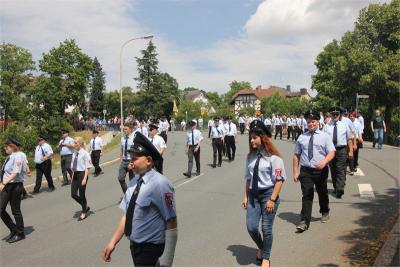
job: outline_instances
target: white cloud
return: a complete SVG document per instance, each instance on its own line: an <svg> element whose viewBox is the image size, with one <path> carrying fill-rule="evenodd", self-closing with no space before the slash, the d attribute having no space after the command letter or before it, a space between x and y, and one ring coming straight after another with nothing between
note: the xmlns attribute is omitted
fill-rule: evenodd
<svg viewBox="0 0 400 267"><path fill-rule="evenodd" d="M260 3L256 11L243 26L242 36L217 42L204 49L186 49L177 47L175 43L153 29L147 29L134 19L135 2L131 0L70 0L66 1L46 0L1 0L0 19L2 41L11 42L29 49L38 61L42 54L67 38L74 38L83 51L92 57L97 56L106 74L108 91L119 87L119 50L122 43L132 37L154 33L159 56L160 70L169 73L177 79L181 87L193 86L212 91L225 92L228 88L229 82L233 80L244 80L252 82L253 86L259 85L268 86L272 84L282 86L290 83L293 88L310 87L311 82L310 75L316 71L313 64L315 58L325 45L334 38L339 38L346 31L352 29L360 8L364 7L375 0L268 0ZM146 41L138 39L125 47L123 55L123 84L135 86L133 79L136 75L136 65L134 59L146 45Z"/></svg>

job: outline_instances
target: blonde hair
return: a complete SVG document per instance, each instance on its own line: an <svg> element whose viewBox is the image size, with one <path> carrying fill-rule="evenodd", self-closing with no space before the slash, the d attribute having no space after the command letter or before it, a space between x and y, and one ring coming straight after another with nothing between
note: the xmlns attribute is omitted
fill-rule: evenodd
<svg viewBox="0 0 400 267"><path fill-rule="evenodd" d="M84 137L78 136L76 137L75 138L76 142L79 143L79 144L81 148L85 148L85 140L82 138Z"/></svg>

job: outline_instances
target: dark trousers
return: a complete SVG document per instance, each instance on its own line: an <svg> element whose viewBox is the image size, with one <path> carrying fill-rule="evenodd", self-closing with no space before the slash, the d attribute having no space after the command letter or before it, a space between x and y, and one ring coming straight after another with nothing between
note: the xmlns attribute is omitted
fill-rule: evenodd
<svg viewBox="0 0 400 267"><path fill-rule="evenodd" d="M128 170L128 168L127 168L130 162L129 160L123 160L120 165L119 170L118 180L121 186L124 195L127 189L127 185L125 181L126 174L128 173L129 177L129 181L130 180L134 177L134 174L132 170Z"/></svg>
<svg viewBox="0 0 400 267"><path fill-rule="evenodd" d="M20 207L21 205L21 199L23 191L23 183L8 183L3 189L0 193L1 207L1 218L10 231L19 235L24 235L24 223L23 218ZM11 210L15 220L15 224L12 220L9 214L7 213L6 208L10 201Z"/></svg>
<svg viewBox="0 0 400 267"><path fill-rule="evenodd" d="M213 165L216 166L217 158L217 153L218 155L218 165L221 165L222 163L222 150L223 144L221 138L214 138L212 139L213 157Z"/></svg>
<svg viewBox="0 0 400 267"><path fill-rule="evenodd" d="M354 152L354 168L357 168L359 164L358 163L359 153L360 149L364 148L363 147L363 143L358 140L357 141L357 148Z"/></svg>
<svg viewBox="0 0 400 267"><path fill-rule="evenodd" d="M143 243L139 244L131 241L130 247L132 259L134 264L134 266L156 266L157 263L163 252L164 252L165 244L161 244Z"/></svg>
<svg viewBox="0 0 400 267"><path fill-rule="evenodd" d="M303 167L301 167L300 172L300 180L302 192L302 201L301 220L306 222L308 226L311 220L312 208L314 193L314 186L315 186L319 199L320 212L321 214L329 212L329 199L327 187L327 180L329 171L327 166L322 170L315 169Z"/></svg>
<svg viewBox="0 0 400 267"><path fill-rule="evenodd" d="M331 162L329 166L330 168L333 185L334 189L338 191L344 191L344 189L346 182L346 177L347 155L347 146L344 147L338 148L336 148L335 158L334 156L334 158Z"/></svg>
<svg viewBox="0 0 400 267"><path fill-rule="evenodd" d="M278 134L280 135L280 139L282 139L282 125L276 125L275 128L275 134L274 138L275 140Z"/></svg>
<svg viewBox="0 0 400 267"><path fill-rule="evenodd" d="M86 212L87 206L87 202L85 194L86 189L86 185L84 186L82 185L82 181L84 176L84 172L78 171L77 171L73 173L73 178L71 184L71 196L74 200L80 204L82 208L82 212Z"/></svg>
<svg viewBox="0 0 400 267"><path fill-rule="evenodd" d="M103 171L102 170L100 166L99 166L101 150L95 150L91 152L91 158L93 165L95 169L94 174L98 175L99 174Z"/></svg>
<svg viewBox="0 0 400 267"><path fill-rule="evenodd" d="M188 149L188 169L187 173L190 174L192 173L193 163L193 157L194 157L196 164L196 172L199 173L200 173L200 146L196 153L195 151L194 151L197 145L190 145Z"/></svg>
<svg viewBox="0 0 400 267"><path fill-rule="evenodd" d="M236 146L235 141L235 137L233 136L225 136L225 140L227 153L228 160L234 160L235 158Z"/></svg>
<svg viewBox="0 0 400 267"><path fill-rule="evenodd" d="M244 123L240 123L239 126L241 135L243 135L245 130L245 124Z"/></svg>
<svg viewBox="0 0 400 267"><path fill-rule="evenodd" d="M34 189L34 192L38 192L41 186L43 174L44 174L45 178L46 178L48 185L49 188L52 189L54 188L53 179L51 175L52 165L52 161L49 159L39 164L37 164L35 165L36 171L36 181Z"/></svg>
<svg viewBox="0 0 400 267"><path fill-rule="evenodd" d="M268 129L272 136L272 125L266 125L267 130Z"/></svg>
<svg viewBox="0 0 400 267"><path fill-rule="evenodd" d="M294 135L293 126L288 126L287 133L287 139L289 140L292 135L292 140L294 140Z"/></svg>
<svg viewBox="0 0 400 267"><path fill-rule="evenodd" d="M299 127L297 127L295 132L296 134L295 140L297 141L297 140L302 133L303 135L303 130Z"/></svg>
<svg viewBox="0 0 400 267"><path fill-rule="evenodd" d="M67 173L69 174L72 179L72 170L71 168L72 154L68 154L70 155L65 155L61 156L61 168L63 176L63 180L64 182L68 182L68 178Z"/></svg>
<svg viewBox="0 0 400 267"><path fill-rule="evenodd" d="M167 145L167 132L166 131L162 131L160 134L160 135L164 140Z"/></svg>

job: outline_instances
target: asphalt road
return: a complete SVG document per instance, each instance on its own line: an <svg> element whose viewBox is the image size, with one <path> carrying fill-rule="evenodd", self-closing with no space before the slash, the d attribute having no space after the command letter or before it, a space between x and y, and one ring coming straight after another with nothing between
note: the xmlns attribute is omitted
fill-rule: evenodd
<svg viewBox="0 0 400 267"><path fill-rule="evenodd" d="M367 147L360 152L360 167L366 176L347 176L348 180L344 197L340 199L330 197L331 219L327 224L321 224L317 196L315 196L312 222L309 230L301 234L295 234L295 225L298 221L301 204L301 194L300 185L292 181L292 154L294 143L277 140L275 143L283 155L288 179L284 184L281 195L281 202L274 225L274 240L271 259L272 266L358 266L362 259L368 256L371 242L379 238L382 230L386 228L391 217L398 212L399 186L399 149L387 147L382 150L374 150ZM224 162L221 168L212 169L209 165L212 160L212 148L206 139L201 148L202 175L187 180L182 174L187 169L187 159L183 151L184 133L176 132L168 135L168 146L165 157L164 167L165 175L175 184L179 235L174 266L255 266L256 249L246 230L245 221L245 212L240 206L243 194L244 182L243 178L245 157L248 150L248 136L240 136L235 162ZM22 202L27 238L19 243L11 244L1 241L0 266L132 266L128 240L122 239L113 255L111 263L103 263L100 257L103 248L109 240L121 216L117 204L122 194L117 178L118 163L103 167L105 174L95 178L90 177L87 190L87 199L92 212L88 218L81 222L76 221L81 208L70 198L70 187L57 186L57 190L51 193L44 190L39 194ZM375 198L361 198L357 184L371 184ZM8 230L1 222L1 236L8 235ZM328 182L328 187L332 189L332 184Z"/></svg>

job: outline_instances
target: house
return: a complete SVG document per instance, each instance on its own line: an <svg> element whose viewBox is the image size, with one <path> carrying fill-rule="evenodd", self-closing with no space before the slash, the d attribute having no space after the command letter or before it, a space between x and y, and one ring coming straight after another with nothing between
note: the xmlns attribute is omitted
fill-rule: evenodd
<svg viewBox="0 0 400 267"><path fill-rule="evenodd" d="M188 101L195 102L201 102L205 105L203 106L209 106L209 108L208 113L211 114L215 113L215 109L211 106L210 107L209 102L205 91L196 89L186 92L184 95L184 99Z"/></svg>
<svg viewBox="0 0 400 267"><path fill-rule="evenodd" d="M306 88L302 88L297 92L292 92L289 84L286 88L287 89L276 86L271 86L265 90L260 86L254 89L244 89L237 92L232 98L231 105L233 108L235 114L238 114L242 108L250 107L254 107L257 100L261 100L272 96L278 94L284 97L290 98L294 97L298 97L302 99L311 99L311 97L308 93Z"/></svg>

